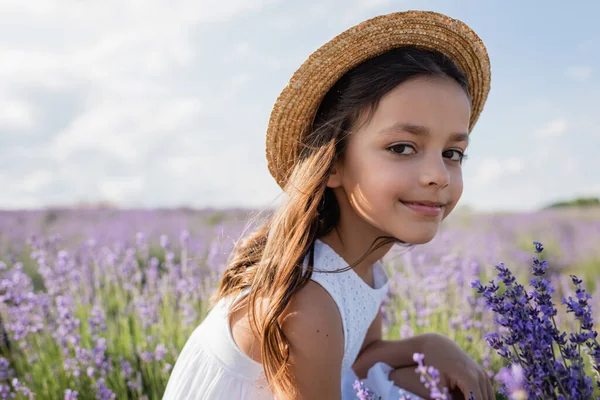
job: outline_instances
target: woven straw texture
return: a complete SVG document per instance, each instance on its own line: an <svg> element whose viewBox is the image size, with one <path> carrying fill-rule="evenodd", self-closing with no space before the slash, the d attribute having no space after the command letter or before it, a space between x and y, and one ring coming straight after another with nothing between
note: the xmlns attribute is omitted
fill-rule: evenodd
<svg viewBox="0 0 600 400"><path fill-rule="evenodd" d="M470 124L472 130L482 110L490 89L490 63L487 51L479 36L463 22L439 13L428 11L405 11L378 16L364 21L339 34L312 53L296 71L277 99L272 110L266 136L266 154L269 170L282 189L299 155L302 139L311 127L317 110L327 91L347 72L360 63L395 48L410 45L439 51L451 58L466 74L472 98L472 110Z"/></svg>

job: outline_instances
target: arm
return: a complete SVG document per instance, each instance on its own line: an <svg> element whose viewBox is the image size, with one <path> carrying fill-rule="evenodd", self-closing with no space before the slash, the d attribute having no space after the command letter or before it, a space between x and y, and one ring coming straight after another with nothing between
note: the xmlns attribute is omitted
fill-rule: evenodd
<svg viewBox="0 0 600 400"><path fill-rule="evenodd" d="M361 379L367 377L367 372L376 362L384 362L395 369L416 365L413 359L414 352L423 352L424 348L424 344L427 334L420 335L405 339L399 340L382 340L382 318L381 313L378 313L368 330L362 347L353 366L356 373Z"/></svg>
<svg viewBox="0 0 600 400"><path fill-rule="evenodd" d="M403 382L403 387L423 397L427 397L425 393L421 391L423 387L414 371L405 368L418 365L412 359L413 354L417 352L425 354L425 364L435 366L440 372L441 383L439 387L448 387L453 398L465 399L472 390L476 399L494 399L495 395L490 381L484 369L480 367L451 340L445 336L432 332L401 340L382 341L382 318L379 313L367 332L363 346L353 366L355 371L359 378L364 379L370 367L381 361L386 363L395 369L390 375L390 379Z"/></svg>
<svg viewBox="0 0 600 400"><path fill-rule="evenodd" d="M334 301L322 287L313 281L309 281L306 286L295 293L282 318L282 328L290 344L290 366L297 385L297 395L286 394L281 399L290 400L310 399L315 400L341 400L341 368L344 351L342 323L338 308Z"/></svg>

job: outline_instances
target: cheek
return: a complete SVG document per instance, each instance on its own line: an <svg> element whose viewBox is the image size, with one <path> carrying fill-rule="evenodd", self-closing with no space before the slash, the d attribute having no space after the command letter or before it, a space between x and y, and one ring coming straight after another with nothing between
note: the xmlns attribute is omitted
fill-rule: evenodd
<svg viewBox="0 0 600 400"><path fill-rule="evenodd" d="M444 218L449 215L451 211L455 208L462 195L464 187L463 183L462 174L462 170L458 170L455 174L452 174L451 179L451 204L446 208Z"/></svg>
<svg viewBox="0 0 600 400"><path fill-rule="evenodd" d="M463 190L464 189L462 173L462 169L459 168L456 174L456 177L454 177L455 184L453 184L453 191L455 192L456 202L462 196Z"/></svg>
<svg viewBox="0 0 600 400"><path fill-rule="evenodd" d="M396 199L399 194L405 191L406 179L407 170L408 166L403 166L401 170L397 163L391 162L384 157L380 155L371 157L355 169L355 173L357 184L363 196L362 200L366 203L370 204L375 210L383 210L386 205L392 204L389 201Z"/></svg>
<svg viewBox="0 0 600 400"><path fill-rule="evenodd" d="M345 165L345 172L343 178L343 185L349 196L351 201L357 208L366 209L373 209L375 205L381 205L381 202L392 194L397 193L398 175L397 168L387 162L385 158L375 150L364 150L360 152L349 152L347 160L353 160Z"/></svg>

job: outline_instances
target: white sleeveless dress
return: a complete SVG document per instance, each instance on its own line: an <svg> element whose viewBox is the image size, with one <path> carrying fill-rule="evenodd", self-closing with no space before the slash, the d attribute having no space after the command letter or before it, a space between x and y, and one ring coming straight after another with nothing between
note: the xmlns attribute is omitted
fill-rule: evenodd
<svg viewBox="0 0 600 400"><path fill-rule="evenodd" d="M162 400L273 400L274 398L267 385L262 366L240 350L233 339L227 314L229 308L235 299L221 299L191 335L179 355L171 373L164 395ZM335 301L342 319L344 335L344 355L342 363L342 400L357 400L353 385L358 378L351 368L362 346L367 330L377 314L388 289L388 277L382 264L378 262L373 265L375 288L371 287L352 270L341 273L330 274L316 271L329 271L341 269L349 265L333 249L318 239L315 243L314 270L311 279L321 285ZM391 367L381 362L372 366L363 382L367 387L383 400L398 400L402 394L409 399L422 400L421 398L396 386L388 377ZM306 267L308 260L308 255L303 262ZM248 293L244 291L238 298Z"/></svg>

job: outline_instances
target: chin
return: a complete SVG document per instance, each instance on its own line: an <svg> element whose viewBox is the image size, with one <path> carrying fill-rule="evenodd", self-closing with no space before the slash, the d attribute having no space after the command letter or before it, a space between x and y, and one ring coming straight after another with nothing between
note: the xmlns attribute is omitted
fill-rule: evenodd
<svg viewBox="0 0 600 400"><path fill-rule="evenodd" d="M433 231L429 231L417 232L414 231L410 232L404 232L395 234L394 236L400 240L412 244L425 244L433 240L437 234L437 230Z"/></svg>
<svg viewBox="0 0 600 400"><path fill-rule="evenodd" d="M413 240L407 240L407 242L417 245L420 244L425 244L431 241L436 236L434 235L426 238L424 237Z"/></svg>

